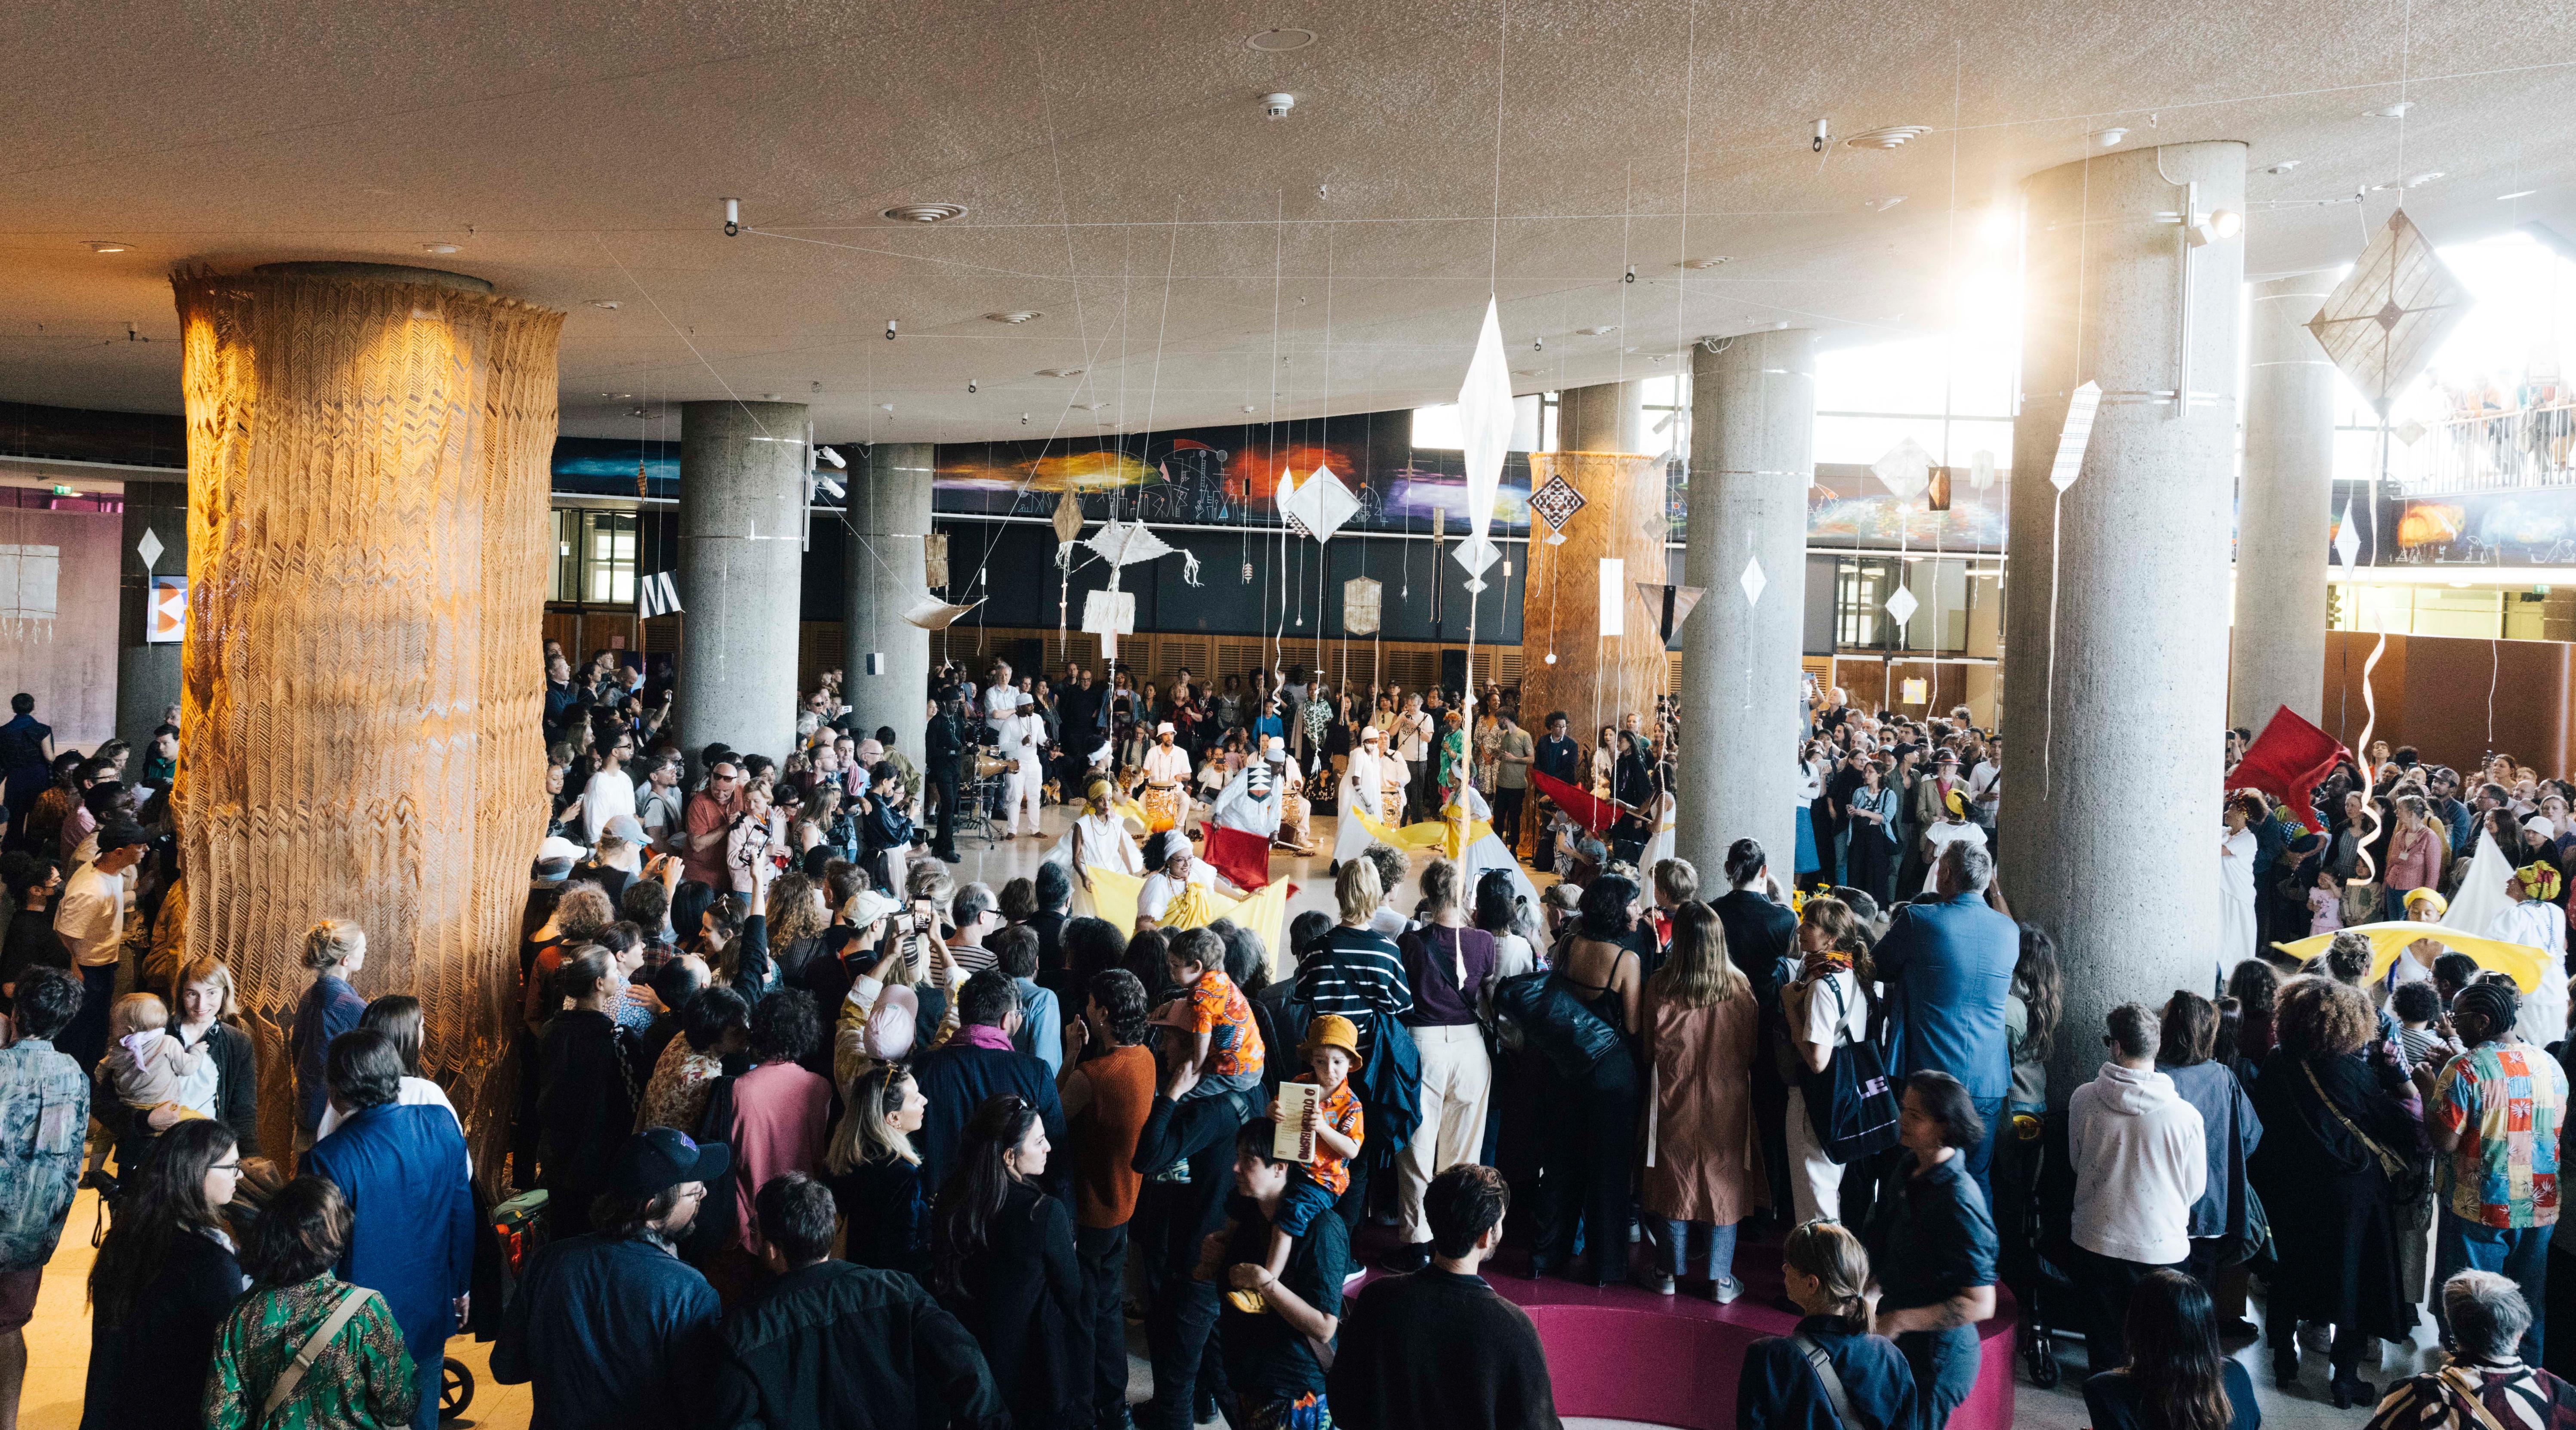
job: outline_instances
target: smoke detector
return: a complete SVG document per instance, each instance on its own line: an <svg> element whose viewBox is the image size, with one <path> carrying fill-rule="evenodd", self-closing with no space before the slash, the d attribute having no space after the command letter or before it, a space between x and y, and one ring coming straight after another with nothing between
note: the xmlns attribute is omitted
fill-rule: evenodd
<svg viewBox="0 0 2576 1430"><path fill-rule="evenodd" d="M2130 132L2126 127L2111 126L2092 132L2089 136L2098 146L2106 148L2115 147L2125 139Z"/></svg>
<svg viewBox="0 0 2576 1430"><path fill-rule="evenodd" d="M2414 101L2402 100L2388 105L2364 111L2364 117L2391 118L2403 119L2414 106Z"/></svg>
<svg viewBox="0 0 2576 1430"><path fill-rule="evenodd" d="M1286 118L1297 102L1293 94L1282 92L1261 95L1259 102L1265 118L1274 121Z"/></svg>
<svg viewBox="0 0 2576 1430"><path fill-rule="evenodd" d="M1915 125L1890 125L1867 130L1846 140L1846 147L1882 150L1892 150L1900 148L1917 138L1932 132L1929 126Z"/></svg>
<svg viewBox="0 0 2576 1430"><path fill-rule="evenodd" d="M900 205L882 211L882 217L894 221L926 224L944 222L964 215L968 211L964 206L951 203L924 203Z"/></svg>

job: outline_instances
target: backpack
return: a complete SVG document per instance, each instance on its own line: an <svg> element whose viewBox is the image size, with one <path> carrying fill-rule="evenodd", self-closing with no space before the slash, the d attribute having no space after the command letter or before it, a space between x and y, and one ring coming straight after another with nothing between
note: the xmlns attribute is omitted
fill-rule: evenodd
<svg viewBox="0 0 2576 1430"><path fill-rule="evenodd" d="M1836 1163L1845 1164L1897 1145L1899 1101L1877 1044L1864 1040L1839 1044L1833 1051L1827 1069L1819 1074L1801 1067L1799 1079L1811 1125L1821 1149ZM1827 980L1837 1003L1836 1029L1841 1027L1844 1005L1839 981Z"/></svg>
<svg viewBox="0 0 2576 1430"><path fill-rule="evenodd" d="M1498 981L1493 994L1495 1009L1520 1025L1525 1046L1539 1050L1559 1075L1575 1080L1588 1079L1597 1064L1622 1049L1621 1033L1543 968Z"/></svg>

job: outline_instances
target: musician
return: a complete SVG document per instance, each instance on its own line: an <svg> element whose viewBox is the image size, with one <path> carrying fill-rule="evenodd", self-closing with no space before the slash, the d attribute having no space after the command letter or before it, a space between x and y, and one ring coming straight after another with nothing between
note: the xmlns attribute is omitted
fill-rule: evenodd
<svg viewBox="0 0 2576 1430"><path fill-rule="evenodd" d="M1142 764L1145 786L1141 801L1148 815L1152 831L1184 829L1188 820L1189 802L1186 786L1192 775L1189 755L1175 745L1176 727L1166 720L1156 727L1156 744L1147 750Z"/></svg>
<svg viewBox="0 0 2576 1430"><path fill-rule="evenodd" d="M1281 790L1279 826L1273 837L1274 845L1300 855L1309 855L1314 851L1308 832L1310 810L1298 764L1288 752L1283 739L1275 736L1264 739L1264 762L1271 768L1273 783Z"/></svg>
<svg viewBox="0 0 2576 1430"><path fill-rule="evenodd" d="M1005 840L1015 839L1024 818L1027 832L1034 838L1039 834L1044 780L1043 748L1045 741L1045 723L1034 707L1026 706L1003 723L999 756L1011 766L1005 777Z"/></svg>

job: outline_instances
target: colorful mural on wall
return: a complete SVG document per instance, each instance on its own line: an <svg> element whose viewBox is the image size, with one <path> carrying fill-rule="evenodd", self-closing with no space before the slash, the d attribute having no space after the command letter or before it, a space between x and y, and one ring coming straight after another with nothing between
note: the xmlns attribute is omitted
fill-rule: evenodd
<svg viewBox="0 0 2576 1430"><path fill-rule="evenodd" d="M2544 487L2401 500L2395 523L2395 560L2416 564L2576 565L2576 487Z"/></svg>

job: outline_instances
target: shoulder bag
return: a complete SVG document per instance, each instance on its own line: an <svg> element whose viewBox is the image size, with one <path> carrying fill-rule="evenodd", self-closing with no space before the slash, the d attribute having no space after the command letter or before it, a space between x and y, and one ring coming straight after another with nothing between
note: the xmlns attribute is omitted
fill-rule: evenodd
<svg viewBox="0 0 2576 1430"><path fill-rule="evenodd" d="M2389 1150L2373 1138L2348 1116L2325 1091L2311 1064L2301 1058L2300 1066L2322 1105L2344 1129L2362 1143L2376 1161L2395 1203L2411 1203L2429 1193L2430 1183L2426 1170Z"/></svg>
<svg viewBox="0 0 2576 1430"><path fill-rule="evenodd" d="M348 1286L328 1316L295 1352L289 1365L283 1369L266 1396L259 1419L263 1426L290 1399L314 1364L336 1336L360 1310L373 1291L363 1286Z"/></svg>
<svg viewBox="0 0 2576 1430"><path fill-rule="evenodd" d="M1809 1072L1799 1063L1799 1084L1819 1147L1834 1161L1844 1165L1897 1144L1900 1105L1879 1047L1868 1041L1841 1041L1845 1004L1839 981L1827 979L1837 1006L1836 1042L1825 1072Z"/></svg>
<svg viewBox="0 0 2576 1430"><path fill-rule="evenodd" d="M1799 1332L1790 1338L1792 1344L1806 1360L1838 1424L1845 1430L1861 1430L1855 1419L1846 1391L1825 1350L1810 1337Z"/></svg>

